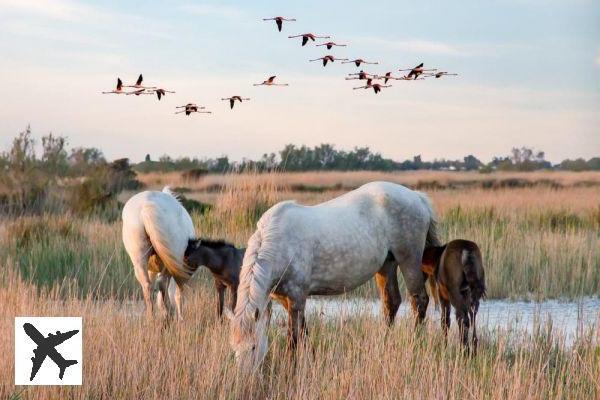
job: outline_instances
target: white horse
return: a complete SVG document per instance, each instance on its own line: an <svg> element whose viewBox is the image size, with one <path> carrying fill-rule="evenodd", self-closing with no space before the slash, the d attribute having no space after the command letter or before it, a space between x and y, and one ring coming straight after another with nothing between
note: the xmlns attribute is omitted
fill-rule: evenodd
<svg viewBox="0 0 600 400"><path fill-rule="evenodd" d="M424 247L438 244L434 214L427 196L397 184L385 182L372 182L327 202L313 206L305 206L289 201L279 203L267 211L258 222L257 229L249 240L242 267L235 313L229 315L231 322L231 343L240 366L259 366L268 348L266 332L270 317L269 296L281 302L288 313L288 343L293 348L301 335L306 335L304 315L305 303L308 295L331 295L342 294L363 284L375 275L382 299L388 323L392 324L401 301L396 272L399 264L419 323L424 319L428 301L424 275L421 270L421 261Z"/></svg>
<svg viewBox="0 0 600 400"><path fill-rule="evenodd" d="M162 192L154 191L146 191L136 194L127 201L122 211L123 227L123 242L133 264L135 275L142 288L147 313L151 317L153 313L151 296L153 282L157 280L159 291L157 297L157 305L163 313L168 314L171 302L175 301L178 320L182 320L182 293L184 285L195 270L183 262L184 254L188 244L188 239L195 239L195 230L190 216L174 194L166 186Z"/></svg>

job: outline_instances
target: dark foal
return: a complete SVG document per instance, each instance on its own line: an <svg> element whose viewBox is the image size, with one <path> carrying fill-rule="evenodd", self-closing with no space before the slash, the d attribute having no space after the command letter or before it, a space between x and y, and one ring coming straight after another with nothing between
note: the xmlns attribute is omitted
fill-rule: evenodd
<svg viewBox="0 0 600 400"><path fill-rule="evenodd" d="M233 245L223 241L214 241L203 239L190 239L184 257L186 264L193 268L204 266L210 270L215 280L215 286L218 298L217 305L217 311L220 318L223 314L225 289L229 287L230 297L230 308L234 311L237 299L237 290L239 282L239 274L245 252L245 249L238 249Z"/></svg>
<svg viewBox="0 0 600 400"><path fill-rule="evenodd" d="M426 248L423 255L422 266L423 272L432 278L431 282L436 286L441 306L441 323L446 337L450 323L450 304L455 308L463 346L468 347L469 326L473 329L472 343L474 352L478 342L476 328L476 316L479 306L480 299L485 297L486 290L483 263L481 253L476 243L465 240L454 240L443 246L431 247Z"/></svg>

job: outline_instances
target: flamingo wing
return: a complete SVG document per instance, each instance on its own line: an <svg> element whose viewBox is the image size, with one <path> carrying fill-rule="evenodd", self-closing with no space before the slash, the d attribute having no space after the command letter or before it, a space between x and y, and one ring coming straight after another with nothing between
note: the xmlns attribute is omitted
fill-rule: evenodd
<svg viewBox="0 0 600 400"><path fill-rule="evenodd" d="M233 98L231 98L230 101L230 109L233 109L235 103L235 99Z"/></svg>
<svg viewBox="0 0 600 400"><path fill-rule="evenodd" d="M140 74L136 82L136 86L137 84L138 86L142 84L143 80L143 78L142 74Z"/></svg>
<svg viewBox="0 0 600 400"><path fill-rule="evenodd" d="M120 78L118 78L117 81L117 88L116 86L117 91L121 91L122 89L123 84Z"/></svg>
<svg viewBox="0 0 600 400"><path fill-rule="evenodd" d="M303 36L302 39L302 46L305 46L308 41L308 36Z"/></svg>
<svg viewBox="0 0 600 400"><path fill-rule="evenodd" d="M282 22L283 22L281 18L276 18L275 21L279 32L283 31L282 30Z"/></svg>
<svg viewBox="0 0 600 400"><path fill-rule="evenodd" d="M273 83L273 82L276 77L277 76L272 76L268 78L267 82L272 83Z"/></svg>

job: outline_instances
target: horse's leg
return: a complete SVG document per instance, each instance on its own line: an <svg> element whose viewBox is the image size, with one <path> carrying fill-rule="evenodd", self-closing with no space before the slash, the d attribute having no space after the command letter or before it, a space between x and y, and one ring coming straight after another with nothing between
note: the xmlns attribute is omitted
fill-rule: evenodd
<svg viewBox="0 0 600 400"><path fill-rule="evenodd" d="M472 341L473 353L476 354L478 345L478 340L476 326L476 317L478 310L478 304L471 306L470 316L471 316L472 331L473 329L472 337Z"/></svg>
<svg viewBox="0 0 600 400"><path fill-rule="evenodd" d="M136 278L140 284L142 289L145 304L146 312L148 318L152 318L153 314L153 306L151 297L152 291L152 284L147 267L147 262L148 258L146 256L145 259L141 259L134 261L134 271Z"/></svg>
<svg viewBox="0 0 600 400"><path fill-rule="evenodd" d="M235 310L236 305L237 301L237 292L238 286L236 285L230 285L229 288L229 292L230 296L229 301L230 299L230 308L233 313Z"/></svg>
<svg viewBox="0 0 600 400"><path fill-rule="evenodd" d="M397 262L394 260L387 260L379 271L375 274L375 278L380 294L385 314L387 318L387 322L389 326L393 326L394 319L401 302L401 297L398 285L397 276Z"/></svg>
<svg viewBox="0 0 600 400"><path fill-rule="evenodd" d="M447 341L448 332L450 325L450 317L451 307L450 303L447 299L440 296L441 314L441 326L445 337L446 343Z"/></svg>
<svg viewBox="0 0 600 400"><path fill-rule="evenodd" d="M219 318L221 318L223 313L224 301L225 292L226 286L219 280L215 278L214 282L215 284L215 288L217 292L217 314Z"/></svg>
<svg viewBox="0 0 600 400"><path fill-rule="evenodd" d="M298 298L287 297L288 324L288 347L293 350L297 349L298 341L309 335L305 322L305 314L304 316L306 297L297 296Z"/></svg>
<svg viewBox="0 0 600 400"><path fill-rule="evenodd" d="M157 301L157 305L159 309L165 318L168 318L171 312L171 307L169 296L168 289L170 278L170 274L165 270L160 273L157 280L158 288Z"/></svg>
<svg viewBox="0 0 600 400"><path fill-rule="evenodd" d="M402 260L399 264L408 291L410 295L410 301L413 311L416 315L416 322L415 326L417 326L423 322L425 318L429 299L425 285L425 277L421 270L421 261L422 251L417 254L410 254L404 257L399 257L399 255L394 253L396 260Z"/></svg>
<svg viewBox="0 0 600 400"><path fill-rule="evenodd" d="M182 283L176 283L175 292L175 300L177 317L179 321L183 321L182 313L183 299L183 290L184 284Z"/></svg>

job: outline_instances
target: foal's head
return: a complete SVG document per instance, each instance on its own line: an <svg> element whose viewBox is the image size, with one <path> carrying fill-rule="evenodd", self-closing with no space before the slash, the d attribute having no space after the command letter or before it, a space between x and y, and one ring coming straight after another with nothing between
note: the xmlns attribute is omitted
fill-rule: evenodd
<svg viewBox="0 0 600 400"><path fill-rule="evenodd" d="M226 252L236 248L231 244L221 240L217 241L199 238L201 239L189 239L187 247L184 254L184 260L187 265L194 266L204 266L211 267L211 260L222 255L225 251Z"/></svg>

